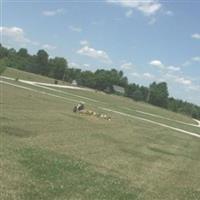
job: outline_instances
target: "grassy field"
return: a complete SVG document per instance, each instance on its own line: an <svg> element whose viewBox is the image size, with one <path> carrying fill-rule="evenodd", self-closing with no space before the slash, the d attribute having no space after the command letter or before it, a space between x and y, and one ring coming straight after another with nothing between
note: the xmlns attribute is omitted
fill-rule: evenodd
<svg viewBox="0 0 200 200"><path fill-rule="evenodd" d="M12 68L6 68L5 72L2 74L5 76L11 77L17 79L22 79L31 81L35 81L49 83L54 83L55 79L50 78L43 76L34 74ZM64 84L68 85L65 81L65 83L62 81L58 81L58 84Z"/></svg>
<svg viewBox="0 0 200 200"><path fill-rule="evenodd" d="M195 123L191 118L162 109L142 103L137 103L127 98L96 92L79 91L62 89L65 93L48 90L14 81L7 81L13 84L26 87L51 94L52 96L0 83L1 93L0 132L0 199L5 200L40 200L106 200L129 200L153 200L157 199L168 200L200 200L200 139L183 133L136 119L110 112L102 111L101 107L109 108L135 116L142 117L189 131L200 134L199 128L173 121L177 120L187 123ZM72 108L75 102L68 99L85 100L86 108L111 115L111 121L73 113ZM4 74L11 77L18 77L22 79L53 83L51 79L9 69ZM136 110L159 115L165 118L155 117L136 112ZM91 101L77 96L92 98L99 102ZM169 117L172 121L163 119Z"/></svg>

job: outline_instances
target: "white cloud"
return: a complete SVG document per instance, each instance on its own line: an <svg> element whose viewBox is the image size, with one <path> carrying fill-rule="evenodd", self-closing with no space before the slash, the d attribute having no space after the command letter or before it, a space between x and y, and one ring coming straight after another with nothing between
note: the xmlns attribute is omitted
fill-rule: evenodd
<svg viewBox="0 0 200 200"><path fill-rule="evenodd" d="M188 87L190 88L189 89L196 91L200 91L200 86L198 85L192 85Z"/></svg>
<svg viewBox="0 0 200 200"><path fill-rule="evenodd" d="M200 92L200 86L198 85L193 85L189 86L189 89Z"/></svg>
<svg viewBox="0 0 200 200"><path fill-rule="evenodd" d="M180 71L181 70L180 67L170 66L168 66L167 69L169 69L171 71Z"/></svg>
<svg viewBox="0 0 200 200"><path fill-rule="evenodd" d="M37 46L41 45L42 48L48 50L52 50L56 49L56 47L52 45L48 44L44 44L42 45L38 42L32 40L27 37L23 29L18 27L0 27L0 33L1 33L3 37L3 41L5 41L5 43L8 43L8 46L13 46L13 43L18 45L24 47L28 45L32 45Z"/></svg>
<svg viewBox="0 0 200 200"><path fill-rule="evenodd" d="M160 60L152 60L149 64L155 67L157 67L161 69L165 68L164 67L164 66Z"/></svg>
<svg viewBox="0 0 200 200"><path fill-rule="evenodd" d="M83 66L87 68L90 67L90 64L83 64Z"/></svg>
<svg viewBox="0 0 200 200"><path fill-rule="evenodd" d="M86 45L86 46L83 47L77 51L78 54L90 57L98 60L105 63L110 63L112 62L108 55L105 51L101 50L97 50Z"/></svg>
<svg viewBox="0 0 200 200"><path fill-rule="evenodd" d="M48 44L44 44L43 46L42 44L42 48L46 49L47 50L54 50L58 47Z"/></svg>
<svg viewBox="0 0 200 200"><path fill-rule="evenodd" d="M126 17L128 18L132 16L133 12L133 10L129 9L131 10L128 10L125 14Z"/></svg>
<svg viewBox="0 0 200 200"><path fill-rule="evenodd" d="M165 12L165 15L172 16L175 14L171 11L169 10Z"/></svg>
<svg viewBox="0 0 200 200"><path fill-rule="evenodd" d="M86 68L90 67L90 64L82 64L84 65L74 62L69 62L69 64L68 64L70 68L81 68L81 66L85 67Z"/></svg>
<svg viewBox="0 0 200 200"><path fill-rule="evenodd" d="M86 40L82 40L81 39L80 44L84 46L89 46L89 42Z"/></svg>
<svg viewBox="0 0 200 200"><path fill-rule="evenodd" d="M57 9L55 10L47 10L42 12L43 15L46 16L53 16L61 14L65 13L64 12L64 10L62 9Z"/></svg>
<svg viewBox="0 0 200 200"><path fill-rule="evenodd" d="M140 78L142 76L138 73L136 72L132 72L134 73L131 73L131 75L137 78Z"/></svg>
<svg viewBox="0 0 200 200"><path fill-rule="evenodd" d="M168 82L174 81L172 82L178 83L182 85L189 86L193 85L191 80L187 78L183 77L182 73L179 72L181 72L181 68L180 67L172 66L174 65L167 66L163 64L160 60L154 60L150 62L151 65L156 67L162 70L162 72L163 76L159 77L160 78L168 80Z"/></svg>
<svg viewBox="0 0 200 200"><path fill-rule="evenodd" d="M122 70L123 69L128 70L128 69L132 69L134 67L133 63L129 62L127 63L125 63L120 66Z"/></svg>
<svg viewBox="0 0 200 200"><path fill-rule="evenodd" d="M145 73L144 72L143 77L149 79L154 79L154 75L153 75L149 73Z"/></svg>
<svg viewBox="0 0 200 200"><path fill-rule="evenodd" d="M28 44L35 45L39 45L39 43L31 40L25 36L25 33L23 29L18 27L0 27L0 32L3 38L3 40L5 40L9 42L10 44L10 42L14 42L22 46L24 46Z"/></svg>
<svg viewBox="0 0 200 200"><path fill-rule="evenodd" d="M182 68L178 67L172 65L168 66L164 64L159 60L152 60L149 64L160 69L161 70L163 71L161 72L170 72L170 73L175 72L179 72L182 70L180 69Z"/></svg>
<svg viewBox="0 0 200 200"><path fill-rule="evenodd" d="M194 39L199 39L200 41L200 34L199 33L195 33L190 36Z"/></svg>
<svg viewBox="0 0 200 200"><path fill-rule="evenodd" d="M192 83L192 81L183 77L176 77L175 80L175 82L185 85L191 85Z"/></svg>
<svg viewBox="0 0 200 200"><path fill-rule="evenodd" d="M173 81L182 85L188 86L192 86L192 81L190 79L186 78L181 75L176 75L168 73L168 74L165 75L165 79L166 77L169 81Z"/></svg>
<svg viewBox="0 0 200 200"><path fill-rule="evenodd" d="M182 65L183 67L188 66L192 63L189 61L185 61Z"/></svg>
<svg viewBox="0 0 200 200"><path fill-rule="evenodd" d="M108 3L111 3L119 5L123 7L131 8L136 9L140 11L146 15L152 15L156 13L161 9L162 5L156 0L148 0L144 1L138 0L107 0Z"/></svg>
<svg viewBox="0 0 200 200"><path fill-rule="evenodd" d="M185 61L182 65L183 67L188 66L194 64L194 62L200 62L200 56L196 56L191 58L190 59L190 60Z"/></svg>
<svg viewBox="0 0 200 200"><path fill-rule="evenodd" d="M69 64L68 64L70 68L80 68L80 64L73 62L69 62Z"/></svg>
<svg viewBox="0 0 200 200"><path fill-rule="evenodd" d="M131 73L131 75L137 78L147 79L151 79L151 80L155 78L155 76L154 75L147 72L142 74L136 73L138 72L135 72Z"/></svg>
<svg viewBox="0 0 200 200"><path fill-rule="evenodd" d="M200 62L200 56L195 56L197 57L193 57L192 60L196 62Z"/></svg>
<svg viewBox="0 0 200 200"><path fill-rule="evenodd" d="M73 26L69 26L69 29L74 32L82 32L82 29L79 27Z"/></svg>
<svg viewBox="0 0 200 200"><path fill-rule="evenodd" d="M3 46L8 49L13 48L11 46L4 44Z"/></svg>

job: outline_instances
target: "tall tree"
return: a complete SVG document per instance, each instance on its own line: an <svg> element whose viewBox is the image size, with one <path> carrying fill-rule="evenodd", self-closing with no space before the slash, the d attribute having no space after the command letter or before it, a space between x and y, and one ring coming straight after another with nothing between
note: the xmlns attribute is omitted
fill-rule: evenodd
<svg viewBox="0 0 200 200"><path fill-rule="evenodd" d="M81 78L81 73L82 75L81 69L73 68L67 68L66 72L65 73L65 80L69 82L73 82L71 81L75 80L79 83L77 84L81 84L81 80L80 82Z"/></svg>
<svg viewBox="0 0 200 200"><path fill-rule="evenodd" d="M149 103L153 104L154 105L162 107L167 108L168 102L168 98L169 94L168 92L167 83L163 82L156 84L158 83L154 82L150 85L149 90L149 100L148 98Z"/></svg>
<svg viewBox="0 0 200 200"><path fill-rule="evenodd" d="M2 46L0 42L0 59L8 56L8 49Z"/></svg>
<svg viewBox="0 0 200 200"><path fill-rule="evenodd" d="M125 94L128 98L129 97L133 98L134 97L133 93L139 88L136 84L132 83L128 85L125 89Z"/></svg>
<svg viewBox="0 0 200 200"><path fill-rule="evenodd" d="M51 76L57 79L62 79L66 78L63 76L65 76L65 72L68 66L67 67L67 62L65 58L59 57L55 57L54 59L50 59L49 61L50 69L50 76Z"/></svg>
<svg viewBox="0 0 200 200"><path fill-rule="evenodd" d="M48 53L44 50L39 50L37 53L37 70L36 70L39 74L43 75L47 75L49 74L49 70L50 70L48 66Z"/></svg>
<svg viewBox="0 0 200 200"><path fill-rule="evenodd" d="M133 92L132 97L135 101L143 101L144 99L144 97L141 90L139 89L137 89L137 90Z"/></svg>
<svg viewBox="0 0 200 200"><path fill-rule="evenodd" d="M95 76L93 72L89 71L85 71L81 73L81 82L80 82L83 86L92 87L90 88L95 88L96 82Z"/></svg>
<svg viewBox="0 0 200 200"><path fill-rule="evenodd" d="M20 48L18 52L17 53L19 56L24 57L25 57L25 58L29 56L28 51L28 50L24 48Z"/></svg>

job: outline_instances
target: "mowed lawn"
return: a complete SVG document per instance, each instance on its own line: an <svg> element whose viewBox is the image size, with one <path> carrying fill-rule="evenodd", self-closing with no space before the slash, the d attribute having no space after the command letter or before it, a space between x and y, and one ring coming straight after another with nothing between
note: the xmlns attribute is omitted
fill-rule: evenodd
<svg viewBox="0 0 200 200"><path fill-rule="evenodd" d="M46 92L66 97L62 99L18 88L0 83L1 92L0 133L0 199L5 200L11 199L24 200L34 199L49 200L53 199L60 200L87 200L120 199L124 200L128 199L132 200L136 199L155 200L153 199L172 200L176 199L185 200L200 199L200 139L180 132L175 131L143 121L100 110L96 105L118 110L131 114L137 115L134 109L142 110L185 122L192 123L192 119L142 103L136 103L126 98L99 93L67 90L68 94L58 93L46 90ZM67 97L80 100L80 98L70 95L69 93L92 98L101 101L96 103L85 100L87 108L111 115L111 121L73 113L72 109L75 102L67 101ZM198 129L173 122L172 126L190 130L198 134ZM155 118L146 115L146 119L162 122ZM22 85L14 80L13 84ZM45 91L42 89L34 87L38 90ZM35 86L26 86L32 88Z"/></svg>

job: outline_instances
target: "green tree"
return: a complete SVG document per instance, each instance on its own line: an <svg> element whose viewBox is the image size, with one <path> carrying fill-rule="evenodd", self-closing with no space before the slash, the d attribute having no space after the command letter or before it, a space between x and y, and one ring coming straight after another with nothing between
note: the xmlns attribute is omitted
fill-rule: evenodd
<svg viewBox="0 0 200 200"><path fill-rule="evenodd" d="M81 72L82 74L81 69L71 68L67 68L65 72L65 80L69 82L73 82L71 81L75 80L79 83L77 84L81 84L81 80L80 82L81 78Z"/></svg>
<svg viewBox="0 0 200 200"><path fill-rule="evenodd" d="M133 94L139 87L135 84L133 83L129 84L125 89L125 96L132 98L134 97Z"/></svg>
<svg viewBox="0 0 200 200"><path fill-rule="evenodd" d="M115 77L111 77L110 72L109 74L106 70L100 69L102 70L96 70L95 74L96 82L95 88L99 90L104 90L108 88L108 87L111 88L113 84Z"/></svg>
<svg viewBox="0 0 200 200"><path fill-rule="evenodd" d="M12 57L16 56L16 50L14 48L10 48L8 51L8 57Z"/></svg>
<svg viewBox="0 0 200 200"><path fill-rule="evenodd" d="M66 59L61 57L54 57L56 58L52 59L49 60L50 72L49 71L50 76L54 77L56 79L60 79L60 80L62 79L63 81L64 78L67 67L68 67Z"/></svg>
<svg viewBox="0 0 200 200"><path fill-rule="evenodd" d="M28 51L28 50L24 48L20 48L18 52L17 51L17 55L19 55L19 56L27 58L29 56Z"/></svg>
<svg viewBox="0 0 200 200"><path fill-rule="evenodd" d="M118 85L124 87L126 87L128 83L128 82L127 78L123 76L123 72L121 71L118 72L116 69L106 70L102 69L100 70L96 70L96 72L94 73L96 81L96 89L109 91L112 92L113 85Z"/></svg>
<svg viewBox="0 0 200 200"><path fill-rule="evenodd" d="M178 102L179 101L173 98L171 96L168 100L168 109L172 111L177 112L178 108L178 103L177 105Z"/></svg>
<svg viewBox="0 0 200 200"><path fill-rule="evenodd" d="M8 49L4 47L0 44L0 59L1 59L8 56Z"/></svg>
<svg viewBox="0 0 200 200"><path fill-rule="evenodd" d="M168 92L167 83L163 82L156 84L158 83L154 82L150 85L149 89L149 93L148 102L154 105L162 107L167 108L168 102L168 97L169 93Z"/></svg>
<svg viewBox="0 0 200 200"><path fill-rule="evenodd" d="M50 70L49 66L48 65L48 53L44 50L39 50L37 53L37 70L36 68L37 73L41 74L42 75L48 75Z"/></svg>
<svg viewBox="0 0 200 200"><path fill-rule="evenodd" d="M141 90L139 89L137 89L137 90L133 92L132 97L135 101L143 101L144 97Z"/></svg>
<svg viewBox="0 0 200 200"><path fill-rule="evenodd" d="M93 72L89 71L85 71L81 73L81 82L80 80L81 85L93 88L95 88L96 82L95 76Z"/></svg>

